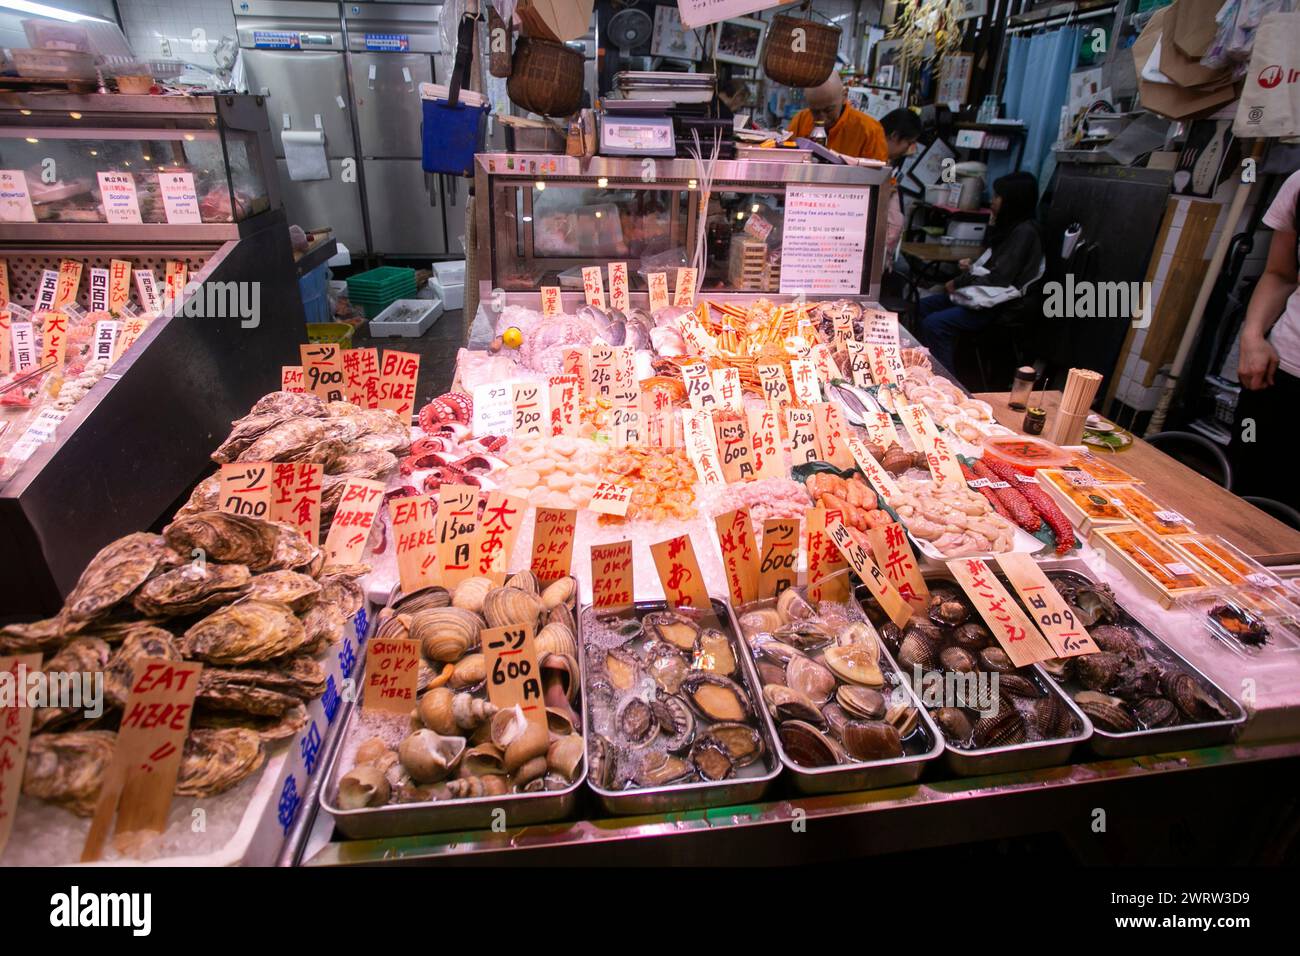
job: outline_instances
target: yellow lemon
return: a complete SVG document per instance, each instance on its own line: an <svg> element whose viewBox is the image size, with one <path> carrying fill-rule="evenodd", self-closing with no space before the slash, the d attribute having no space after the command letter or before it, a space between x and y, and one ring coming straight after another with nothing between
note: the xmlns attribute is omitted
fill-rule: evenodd
<svg viewBox="0 0 1300 956"><path fill-rule="evenodd" d="M515 349L519 348L522 343L523 336L519 328L513 326L506 329L502 336L503 344L510 348Z"/></svg>

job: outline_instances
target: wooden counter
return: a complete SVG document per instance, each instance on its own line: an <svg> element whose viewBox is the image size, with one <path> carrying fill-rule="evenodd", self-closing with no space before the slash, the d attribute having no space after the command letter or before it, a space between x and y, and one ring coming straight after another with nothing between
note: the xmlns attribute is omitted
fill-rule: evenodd
<svg viewBox="0 0 1300 956"><path fill-rule="evenodd" d="M1194 523L1197 532L1219 535L1267 566L1300 562L1300 532L1258 509L1150 445L1135 437L1132 445L1118 452L1088 446L1089 450L1100 456L1111 455L1116 466L1144 482L1143 490L1155 501L1181 513ZM998 422L1020 433L1025 412L1009 409L1009 392L975 394L975 398L988 402ZM1062 398L1061 391L1047 391L1036 403L1048 412L1048 430Z"/></svg>

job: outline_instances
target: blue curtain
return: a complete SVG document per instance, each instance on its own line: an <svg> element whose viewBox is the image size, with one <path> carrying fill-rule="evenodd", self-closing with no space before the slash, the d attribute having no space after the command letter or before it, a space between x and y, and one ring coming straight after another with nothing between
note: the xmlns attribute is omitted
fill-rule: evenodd
<svg viewBox="0 0 1300 956"><path fill-rule="evenodd" d="M1039 179L1040 189L1044 188L1054 168L1055 158L1051 148L1056 139L1061 107L1067 103L1069 78L1076 62L1080 32L1078 27L1067 27L1048 33L1026 37L1017 35L1011 38L1007 56L1007 71L1003 97L1008 117L1024 120L1027 128L1025 145L1019 168L1033 173ZM1014 149L1004 154L998 154L990 161L989 182L1010 171Z"/></svg>

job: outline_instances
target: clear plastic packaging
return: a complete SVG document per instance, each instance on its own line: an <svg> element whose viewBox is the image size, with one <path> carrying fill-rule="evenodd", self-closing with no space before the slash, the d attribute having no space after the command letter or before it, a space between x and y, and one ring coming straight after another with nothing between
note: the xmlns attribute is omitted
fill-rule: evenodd
<svg viewBox="0 0 1300 956"><path fill-rule="evenodd" d="M1252 588L1238 589L1224 587L1208 589L1194 596L1180 598L1177 603L1179 608L1195 615L1202 623L1209 634L1240 657L1261 663L1289 663L1293 658L1289 656L1300 650L1300 625L1294 607L1275 601L1264 591Z"/></svg>

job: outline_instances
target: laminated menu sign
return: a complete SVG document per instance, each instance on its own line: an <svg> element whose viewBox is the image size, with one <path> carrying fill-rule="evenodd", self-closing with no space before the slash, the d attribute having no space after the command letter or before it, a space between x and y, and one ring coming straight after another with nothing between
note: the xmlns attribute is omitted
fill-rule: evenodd
<svg viewBox="0 0 1300 956"><path fill-rule="evenodd" d="M792 464L796 466L818 460L818 440L815 415L811 409L787 408L786 412L792 457Z"/></svg>
<svg viewBox="0 0 1300 956"><path fill-rule="evenodd" d="M956 453L948 437L939 433L924 406L917 404L899 404L898 413L916 448L923 451L936 484L943 486L965 487L965 482Z"/></svg>
<svg viewBox="0 0 1300 956"><path fill-rule="evenodd" d="M733 605L739 607L759 598L759 555L748 510L741 507L714 518L723 564Z"/></svg>
<svg viewBox="0 0 1300 956"><path fill-rule="evenodd" d="M327 565L345 565L358 563L363 553L373 525L374 517L382 500L385 489L384 482L353 477L348 477L324 544Z"/></svg>
<svg viewBox="0 0 1300 956"><path fill-rule="evenodd" d="M0 222L35 222L36 220L25 175L22 170L0 170Z"/></svg>
<svg viewBox="0 0 1300 956"><path fill-rule="evenodd" d="M776 411L752 409L747 414L750 435L754 454L754 479L761 479L773 477L784 477L785 471L783 457L781 450L779 426Z"/></svg>
<svg viewBox="0 0 1300 956"><path fill-rule="evenodd" d="M792 184L786 189L779 291L783 294L856 294L860 291L870 205L870 192L868 188L797 186Z"/></svg>
<svg viewBox="0 0 1300 956"><path fill-rule="evenodd" d="M379 360L379 352L377 348L353 348L344 350L343 355L344 385L345 400L362 408L373 409L379 408L381 376Z"/></svg>
<svg viewBox="0 0 1300 956"><path fill-rule="evenodd" d="M576 509L537 508L531 561L530 568L541 584L545 585L570 575L573 545L576 534Z"/></svg>
<svg viewBox="0 0 1300 956"><path fill-rule="evenodd" d="M599 398L609 399L614 390L614 355L613 348L602 343L597 343L590 348L589 369L589 380L592 394Z"/></svg>
<svg viewBox="0 0 1300 956"><path fill-rule="evenodd" d="M378 407L396 412L403 421L408 421L414 408L420 361L419 353L385 350L382 355L379 383L379 398Z"/></svg>
<svg viewBox="0 0 1300 956"><path fill-rule="evenodd" d="M715 421L716 438L724 474L727 484L753 480L756 476L753 448L747 422L743 419L737 421Z"/></svg>
<svg viewBox="0 0 1300 956"><path fill-rule="evenodd" d="M324 466L318 463L304 462L280 462L271 465L272 492L270 506L270 520L285 524L298 530L311 545L318 545L320 540L321 506L324 482Z"/></svg>
<svg viewBox="0 0 1300 956"><path fill-rule="evenodd" d="M4 852L12 827L23 782L24 769L34 708L26 706L25 692L28 675L41 672L41 656L38 652L24 655L0 657L0 674L8 675L9 686L14 690L6 697L0 694L0 855Z"/></svg>
<svg viewBox="0 0 1300 956"><path fill-rule="evenodd" d="M759 572L759 598L773 598L797 582L797 551L799 543L799 520L791 518L774 518L764 520L760 549Z"/></svg>
<svg viewBox="0 0 1300 956"><path fill-rule="evenodd" d="M620 517L625 516L629 504L632 491L631 487L610 482L602 482L597 484L587 509L597 514L608 514Z"/></svg>
<svg viewBox="0 0 1300 956"><path fill-rule="evenodd" d="M331 343L300 345L300 354L307 390L324 401L344 401L344 396L342 348L338 345Z"/></svg>
<svg viewBox="0 0 1300 956"><path fill-rule="evenodd" d="M715 390L708 365L701 360L681 366L681 371L687 395L692 408L696 411L715 410L721 408L722 404Z"/></svg>
<svg viewBox="0 0 1300 956"><path fill-rule="evenodd" d="M201 218L193 174L188 172L160 172L158 178L163 201L166 219L169 224L201 224Z"/></svg>
<svg viewBox="0 0 1300 956"><path fill-rule="evenodd" d="M929 592L903 527L898 522L892 521L887 524L869 529L867 533L878 566L916 613L926 612L929 606Z"/></svg>
<svg viewBox="0 0 1300 956"><path fill-rule="evenodd" d="M666 599L671 608L711 609L712 605L689 535L680 535L668 540L651 545L651 551Z"/></svg>
<svg viewBox="0 0 1300 956"><path fill-rule="evenodd" d="M482 516L471 539L471 569L475 576L489 577L498 585L504 584L517 537L528 506L527 501L498 491L489 492Z"/></svg>
<svg viewBox="0 0 1300 956"><path fill-rule="evenodd" d="M514 409L513 433L516 437L527 436L542 436L550 434L549 389L538 382L518 382L514 384L512 398Z"/></svg>
<svg viewBox="0 0 1300 956"><path fill-rule="evenodd" d="M272 492L271 479L273 465L269 462L238 462L220 465L218 511L239 516L268 519L271 507Z"/></svg>
<svg viewBox="0 0 1300 956"><path fill-rule="evenodd" d="M850 593L848 573L841 573L849 566L826 529L832 523L842 521L844 516L839 510L819 507L810 509L805 513L806 545L808 568L808 599L815 603L824 599L841 603L849 600Z"/></svg>
<svg viewBox="0 0 1300 956"><path fill-rule="evenodd" d="M109 270L109 281L108 310L117 316L129 302L131 275L132 271L130 262L126 260L111 259Z"/></svg>
<svg viewBox="0 0 1300 956"><path fill-rule="evenodd" d="M443 586L452 589L466 578L475 576L471 563L471 545L477 524L478 498L478 489L472 486L443 484L439 489L436 527L438 554L438 562L442 570Z"/></svg>
<svg viewBox="0 0 1300 956"><path fill-rule="evenodd" d="M305 380L302 365L290 366L282 366L281 387L282 391L297 393L305 393Z"/></svg>
<svg viewBox="0 0 1300 956"><path fill-rule="evenodd" d="M634 589L632 547L630 540L606 544L592 545L590 551L592 590L592 607L598 611L619 611L632 607L634 602Z"/></svg>
<svg viewBox="0 0 1300 956"><path fill-rule="evenodd" d="M890 346L897 352L900 347L898 317L896 313L878 309L868 309L864 315L864 344Z"/></svg>
<svg viewBox="0 0 1300 956"><path fill-rule="evenodd" d="M612 309L626 314L630 309L629 280L627 262L612 262L608 265L610 289L610 305Z"/></svg>
<svg viewBox="0 0 1300 956"><path fill-rule="evenodd" d="M135 269L133 273L137 289L137 293L142 306L147 312L157 313L161 305L157 290L155 277L151 270L143 269Z"/></svg>
<svg viewBox="0 0 1300 956"><path fill-rule="evenodd" d="M473 436L478 437L510 435L514 420L513 395L513 382L507 381L476 386L473 391L473 406L471 428Z"/></svg>
<svg viewBox="0 0 1300 956"><path fill-rule="evenodd" d="M390 499L389 504L401 590L405 595L439 583L441 570L437 562L436 503L428 494Z"/></svg>
<svg viewBox="0 0 1300 956"><path fill-rule="evenodd" d="M668 307L670 303L666 272L647 273L647 280L650 309L652 313Z"/></svg>
<svg viewBox="0 0 1300 956"><path fill-rule="evenodd" d="M480 637L484 653L487 677L486 686L489 701L500 710L507 710L518 706L529 722L545 727L548 722L534 640L534 628L532 624L514 624L508 626L482 629Z"/></svg>
<svg viewBox="0 0 1300 956"><path fill-rule="evenodd" d="M898 627L904 626L912 614L912 608L903 598L897 589L877 566L863 545L855 540L841 521L832 521L827 532L850 566L867 587L890 619Z"/></svg>
<svg viewBox="0 0 1300 956"><path fill-rule="evenodd" d="M43 312L54 308L60 284L60 274L59 270L46 269L42 271L35 302L33 312Z"/></svg>
<svg viewBox="0 0 1300 956"><path fill-rule="evenodd" d="M392 638L375 634L367 644L365 674L361 702L363 711L375 711L398 715L409 715L416 705L420 657L420 643L410 638Z"/></svg>
<svg viewBox="0 0 1300 956"><path fill-rule="evenodd" d="M44 407L9 451L9 457L16 461L23 461L30 457L40 445L53 441L58 427L69 416L69 411L48 407Z"/></svg>
<svg viewBox="0 0 1300 956"><path fill-rule="evenodd" d="M109 276L109 270L102 268L90 268L89 311L108 311Z"/></svg>
<svg viewBox="0 0 1300 956"><path fill-rule="evenodd" d="M80 861L91 862L101 858L116 816L116 835L124 840L121 849L129 849L125 841L144 831L162 833L165 829L192 716L194 701L203 665L195 662L142 658L135 663L130 690L121 717L110 766L105 774Z"/></svg>
<svg viewBox="0 0 1300 956"><path fill-rule="evenodd" d="M742 388L738 370L734 367L713 370L712 378L715 394L717 394L723 407L733 412L742 413L744 409Z"/></svg>
<svg viewBox="0 0 1300 956"><path fill-rule="evenodd" d="M586 303L602 310L606 308L605 297L601 270L598 266L582 267L582 275L585 299Z"/></svg>
<svg viewBox="0 0 1300 956"><path fill-rule="evenodd" d="M94 352L96 361L102 361L107 365L112 363L117 339L121 326L121 322L114 320L101 320L96 323Z"/></svg>
<svg viewBox="0 0 1300 956"><path fill-rule="evenodd" d="M575 375L563 374L548 377L548 386L550 413L549 435L553 436L577 434L579 424L577 406L579 387L579 378Z"/></svg>
<svg viewBox="0 0 1300 956"><path fill-rule="evenodd" d="M1056 652L998 580L986 562L976 558L959 558L947 562L948 569L979 612L982 619L1016 666L1020 667L1058 656Z"/></svg>
<svg viewBox="0 0 1300 956"><path fill-rule="evenodd" d="M898 498L899 492L893 478L874 457L861 439L854 435L846 437L846 443L852 456L877 493L888 503Z"/></svg>
<svg viewBox="0 0 1300 956"><path fill-rule="evenodd" d="M784 367L778 364L756 365L765 400L768 404L774 404L779 408L792 403L791 394Z"/></svg>
<svg viewBox="0 0 1300 956"><path fill-rule="evenodd" d="M540 286L542 313L543 317L553 317L563 314L561 290L559 286Z"/></svg>
<svg viewBox="0 0 1300 956"><path fill-rule="evenodd" d="M65 360L68 343L68 318L64 312L56 311L44 314L43 337L39 363L43 366L53 363L55 368L61 368Z"/></svg>
<svg viewBox="0 0 1300 956"><path fill-rule="evenodd" d="M998 563L1054 651L1054 656L1062 658L1093 653L1099 649L1071 608L1030 555L1025 553L1011 553L998 556Z"/></svg>
<svg viewBox="0 0 1300 956"><path fill-rule="evenodd" d="M871 378L869 361L865 345L850 338L845 344L849 355L851 375L855 386L866 388L874 384Z"/></svg>
<svg viewBox="0 0 1300 956"><path fill-rule="evenodd" d="M142 222L133 175L127 172L97 172L105 218L108 223L137 224Z"/></svg>
<svg viewBox="0 0 1300 956"><path fill-rule="evenodd" d="M695 293L698 275L697 268L683 267L677 270L677 283L674 296L674 305L679 306L692 307L695 302Z"/></svg>
<svg viewBox="0 0 1300 956"><path fill-rule="evenodd" d="M807 360L795 359L790 361L791 375L794 385L795 398L798 404L808 406L821 401L821 396L816 373L814 363Z"/></svg>
<svg viewBox="0 0 1300 956"><path fill-rule="evenodd" d="M59 262L58 281L54 304L54 308L60 309L69 304L74 303L77 297L83 270L83 266L78 260L64 259Z"/></svg>
<svg viewBox="0 0 1300 956"><path fill-rule="evenodd" d="M812 406L819 453L819 460L827 462L840 469L853 468L854 459L846 443L846 438L850 434L837 406L831 403L817 403Z"/></svg>

